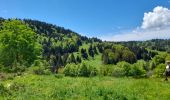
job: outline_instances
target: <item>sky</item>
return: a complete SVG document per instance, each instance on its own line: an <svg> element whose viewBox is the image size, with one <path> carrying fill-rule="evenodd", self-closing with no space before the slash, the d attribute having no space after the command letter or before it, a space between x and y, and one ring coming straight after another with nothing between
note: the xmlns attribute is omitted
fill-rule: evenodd
<svg viewBox="0 0 170 100"><path fill-rule="evenodd" d="M90 37L97 37L103 40L112 41L122 41L143 40L147 40L157 38L170 38L170 23L170 0L0 0L0 17L9 18L28 18L43 21L50 23L70 29L82 35Z"/></svg>

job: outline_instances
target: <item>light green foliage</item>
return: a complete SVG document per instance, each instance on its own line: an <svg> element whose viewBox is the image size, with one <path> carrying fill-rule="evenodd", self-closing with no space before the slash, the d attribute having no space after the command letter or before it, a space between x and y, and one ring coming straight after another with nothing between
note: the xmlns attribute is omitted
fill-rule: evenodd
<svg viewBox="0 0 170 100"><path fill-rule="evenodd" d="M130 74L130 76L132 76L136 78L143 77L147 76L146 75L146 71L143 66L143 63L138 62L134 64L133 64L129 72Z"/></svg>
<svg viewBox="0 0 170 100"><path fill-rule="evenodd" d="M163 77L163 75L165 71L166 65L164 64L160 64L155 68L154 73L155 77Z"/></svg>
<svg viewBox="0 0 170 100"><path fill-rule="evenodd" d="M153 59L154 63L155 61L156 66L162 63L165 63L166 54L159 54L161 55L156 55Z"/></svg>
<svg viewBox="0 0 170 100"><path fill-rule="evenodd" d="M104 66L100 67L99 73L100 71L99 75L102 76L112 76L113 74L114 65L110 66L102 65Z"/></svg>
<svg viewBox="0 0 170 100"><path fill-rule="evenodd" d="M36 36L35 32L34 32L27 26L22 22L17 20L9 20L11 21L6 20L3 24L0 31L0 61L5 67L7 66L14 67L12 66L17 66L17 62L18 63L22 65L23 64L28 66L36 59L37 55L40 55L40 46L36 41Z"/></svg>
<svg viewBox="0 0 170 100"><path fill-rule="evenodd" d="M50 66L48 62L44 60L35 60L33 64L29 69L29 73L30 72L34 74L41 75L47 75L51 73L50 68Z"/></svg>
<svg viewBox="0 0 170 100"><path fill-rule="evenodd" d="M94 67L87 64L83 62L82 64L76 65L75 63L67 64L65 68L64 69L64 74L67 76L73 76L71 77L80 76L88 77L91 76L95 76L99 73L98 72L97 68Z"/></svg>
<svg viewBox="0 0 170 100"><path fill-rule="evenodd" d="M129 76L130 72L129 72L132 66L132 65L126 62L119 62L119 64L118 62L116 66L114 66L114 67L113 75L116 76L114 75L120 76ZM117 74L118 74L119 75L117 75Z"/></svg>
<svg viewBox="0 0 170 100"><path fill-rule="evenodd" d="M70 63L72 64L67 64L64 69L64 72L65 76L70 76L74 77L79 75L79 65L74 64L76 63Z"/></svg>
<svg viewBox="0 0 170 100"><path fill-rule="evenodd" d="M168 54L165 59L165 61L170 61L170 54Z"/></svg>

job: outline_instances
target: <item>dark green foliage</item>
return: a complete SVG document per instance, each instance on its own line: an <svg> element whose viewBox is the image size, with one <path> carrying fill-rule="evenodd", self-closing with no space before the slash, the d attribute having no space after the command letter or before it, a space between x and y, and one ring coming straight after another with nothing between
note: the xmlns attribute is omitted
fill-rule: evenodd
<svg viewBox="0 0 170 100"><path fill-rule="evenodd" d="M88 59L88 55L86 51L87 50L82 48L81 50L81 54L84 59Z"/></svg>
<svg viewBox="0 0 170 100"><path fill-rule="evenodd" d="M93 46L94 53L97 54L98 54L97 47L95 46Z"/></svg>
<svg viewBox="0 0 170 100"><path fill-rule="evenodd" d="M170 39L151 39L153 40L143 41L136 41L122 42L118 42L118 44L122 44L128 47L133 47L138 46L151 49L154 50L160 51L164 51L168 50L169 47L170 49Z"/></svg>
<svg viewBox="0 0 170 100"><path fill-rule="evenodd" d="M133 52L132 52L127 48L120 45L116 45L111 49L105 49L102 55L102 60L104 64L115 64L120 61L125 61L131 63L135 63L137 61L136 57ZM110 47L105 47L108 48Z"/></svg>
<svg viewBox="0 0 170 100"><path fill-rule="evenodd" d="M100 53L103 53L104 49L102 44L97 44L97 47Z"/></svg>
<svg viewBox="0 0 170 100"><path fill-rule="evenodd" d="M94 53L92 45L91 44L88 50L89 55L93 58L94 58Z"/></svg>
<svg viewBox="0 0 170 100"><path fill-rule="evenodd" d="M123 50L122 53L123 51L122 56L122 61L125 61L131 63L135 63L137 61L136 57L133 52L132 52L128 50Z"/></svg>
<svg viewBox="0 0 170 100"><path fill-rule="evenodd" d="M0 83L0 96L6 96L10 94L8 90L4 87L4 85Z"/></svg>
<svg viewBox="0 0 170 100"><path fill-rule="evenodd" d="M64 67L67 63L67 60L69 56L69 54L67 53L65 53L62 58L63 63Z"/></svg>
<svg viewBox="0 0 170 100"><path fill-rule="evenodd" d="M76 60L73 53L72 53L70 57L71 64L72 63L76 63Z"/></svg>
<svg viewBox="0 0 170 100"><path fill-rule="evenodd" d="M77 63L81 63L82 62L81 57L77 56L76 61Z"/></svg>

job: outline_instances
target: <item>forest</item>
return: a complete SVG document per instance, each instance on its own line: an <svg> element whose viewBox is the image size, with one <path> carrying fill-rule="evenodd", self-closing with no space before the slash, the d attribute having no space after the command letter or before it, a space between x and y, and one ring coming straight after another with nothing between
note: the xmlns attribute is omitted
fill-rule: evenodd
<svg viewBox="0 0 170 100"><path fill-rule="evenodd" d="M32 100L44 100L48 99L53 100L63 100L67 99L76 100L137 100L168 100L170 91L168 88L170 86L169 82L164 82L164 74L167 61L170 61L170 39L155 39L144 41L135 41L121 42L103 41L95 37L91 38L81 35L69 29L41 21L29 19L8 19L0 18L0 99L5 100L21 100L25 99Z"/></svg>

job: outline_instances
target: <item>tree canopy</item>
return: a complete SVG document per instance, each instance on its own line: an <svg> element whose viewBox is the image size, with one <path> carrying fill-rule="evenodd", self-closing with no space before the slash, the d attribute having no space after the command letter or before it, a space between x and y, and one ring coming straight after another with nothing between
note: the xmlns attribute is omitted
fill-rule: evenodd
<svg viewBox="0 0 170 100"><path fill-rule="evenodd" d="M15 20L7 20L3 22L0 31L0 54L1 54L0 58L0 62L5 66L13 66L18 63L23 64L28 66L29 65L36 59L38 55L40 55L41 46L38 43L36 39L36 34L32 29L25 25L22 21L17 20L13 19Z"/></svg>

